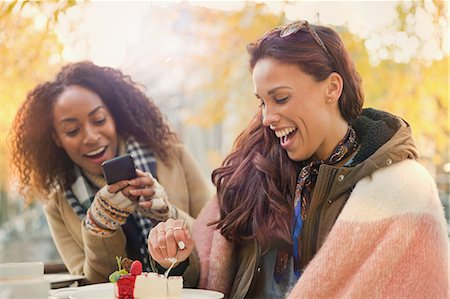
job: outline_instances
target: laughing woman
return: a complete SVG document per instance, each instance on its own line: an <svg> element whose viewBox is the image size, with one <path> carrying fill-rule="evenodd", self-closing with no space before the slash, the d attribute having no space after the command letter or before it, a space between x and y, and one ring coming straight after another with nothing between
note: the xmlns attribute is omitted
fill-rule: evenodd
<svg viewBox="0 0 450 299"><path fill-rule="evenodd" d="M91 282L107 281L109 274L116 270L116 255L141 260L146 271L150 270L147 246L147 236L153 226L169 218L187 219L188 227L212 195L212 189L196 162L165 121L159 109L128 76L115 69L97 66L89 61L66 65L53 80L39 85L30 92L15 117L12 133L13 167L19 179L20 190L26 197L43 199L45 213L55 244L70 274L83 274ZM138 177L107 185L102 175L102 162L125 153L131 154L135 161Z"/></svg>
<svg viewBox="0 0 450 299"><path fill-rule="evenodd" d="M193 237L201 265L199 287L221 291L231 298L368 298L449 298L448 245L446 221L434 181L418 160L418 153L408 122L389 113L372 109L363 109L363 92L360 77L339 35L329 27L311 25L303 21L272 30L248 47L255 94L260 107L257 116L238 138L232 152L213 174L218 200L207 205L194 224ZM149 247L153 257L162 262L165 252L159 252L156 233L160 228L156 227L149 237ZM180 241L192 243L189 234L179 234L164 242L173 246ZM188 256L185 251L179 258Z"/></svg>

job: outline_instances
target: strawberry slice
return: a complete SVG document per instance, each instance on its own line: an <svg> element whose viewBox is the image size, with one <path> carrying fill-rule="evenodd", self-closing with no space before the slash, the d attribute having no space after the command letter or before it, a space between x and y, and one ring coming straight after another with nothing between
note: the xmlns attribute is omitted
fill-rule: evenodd
<svg viewBox="0 0 450 299"><path fill-rule="evenodd" d="M140 261L136 260L131 264L130 273L130 274L135 275L140 275L142 272L142 263Z"/></svg>

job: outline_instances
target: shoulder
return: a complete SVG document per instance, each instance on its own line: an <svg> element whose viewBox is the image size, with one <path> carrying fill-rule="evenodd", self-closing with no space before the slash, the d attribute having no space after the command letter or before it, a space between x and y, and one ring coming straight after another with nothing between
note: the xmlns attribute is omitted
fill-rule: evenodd
<svg viewBox="0 0 450 299"><path fill-rule="evenodd" d="M46 215L50 217L55 216L60 216L62 212L63 206L67 203L66 201L63 193L54 191L49 196L43 204L43 209Z"/></svg>
<svg viewBox="0 0 450 299"><path fill-rule="evenodd" d="M172 151L174 155L176 160L180 162L183 168L189 169L193 167L194 165L192 164L197 164L197 162L195 158L186 145L185 145L181 143L178 143L173 145Z"/></svg>
<svg viewBox="0 0 450 299"><path fill-rule="evenodd" d="M190 153L186 145L185 145L181 143L177 143L172 146L174 152L177 156L177 157L181 158L186 155L190 155Z"/></svg>
<svg viewBox="0 0 450 299"><path fill-rule="evenodd" d="M378 220L400 214L411 213L415 214L422 213L429 213L437 215L441 212L441 205L434 180L425 168L415 160L407 159L376 171L371 175L361 180L357 183L344 208L341 214L343 219L364 218L367 220Z"/></svg>
<svg viewBox="0 0 450 299"><path fill-rule="evenodd" d="M174 144L171 150L171 154L170 159L167 163L163 161L160 157L156 156L157 164L158 164L157 168L158 178L160 180L165 180L162 178L170 178L171 181L178 181L184 178L189 174L195 171L196 167L196 163L195 159L192 155L188 150L186 146L182 144Z"/></svg>
<svg viewBox="0 0 450 299"><path fill-rule="evenodd" d="M62 200L63 198L64 200L64 196L62 192L52 191L54 192L51 192L47 199L46 198L44 202L43 200L43 205L44 209L51 209L56 207L60 205Z"/></svg>

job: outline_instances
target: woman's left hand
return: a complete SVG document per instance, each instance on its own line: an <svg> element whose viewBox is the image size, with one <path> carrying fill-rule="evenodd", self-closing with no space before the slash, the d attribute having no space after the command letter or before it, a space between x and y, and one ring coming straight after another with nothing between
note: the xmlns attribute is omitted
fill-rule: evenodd
<svg viewBox="0 0 450 299"><path fill-rule="evenodd" d="M150 173L146 172L136 169L138 177L129 181L129 190L127 190L130 195L135 198L140 198L139 203L140 207L144 209L162 209L168 207L167 195L163 187L159 183Z"/></svg>
<svg viewBox="0 0 450 299"><path fill-rule="evenodd" d="M175 265L176 266L183 261L187 259L193 250L195 243L193 239L191 239L191 235L186 225L186 221L181 219L170 219L165 222L161 222L152 229L151 230L148 239L148 246L149 252L152 257L158 264L167 269L171 266L170 258L176 258L177 261Z"/></svg>

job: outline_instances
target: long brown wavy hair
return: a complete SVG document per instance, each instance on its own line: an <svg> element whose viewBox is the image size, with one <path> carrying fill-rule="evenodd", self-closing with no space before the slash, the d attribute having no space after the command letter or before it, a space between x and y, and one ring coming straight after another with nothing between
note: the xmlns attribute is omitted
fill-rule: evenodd
<svg viewBox="0 0 450 299"><path fill-rule="evenodd" d="M220 219L216 224L226 238L239 244L256 239L265 251L277 240L282 240L291 245L291 233L293 206L297 173L303 163L291 161L279 144L279 140L271 130L262 126L260 110L257 116L236 140L233 150L226 158L221 167L213 171L212 178L216 186L220 209ZM280 29L276 29L266 34L256 42L248 45L250 72L260 59L268 57L284 63L295 64L304 72L310 75L317 81L325 80L332 72L337 72L342 76L344 83L343 91L339 100L339 108L342 115L349 123L360 115L364 99L361 79L339 35L333 30L327 27L311 25L323 41L332 59L325 53L306 27L287 37L280 37Z"/></svg>
<svg viewBox="0 0 450 299"><path fill-rule="evenodd" d="M274 238L291 242L290 236L292 195L295 191L296 173L299 167L298 163L289 159L285 150L281 148L278 139L269 128L263 127L261 119L261 112L258 112L257 116L253 118L247 128L239 135L234 144L232 152L226 158L221 167L213 171L212 179L217 188L217 192L220 208L220 220L217 225L223 235L228 239L238 244L256 238L263 246L267 246ZM284 173L293 175L281 175L280 169Z"/></svg>
<svg viewBox="0 0 450 299"><path fill-rule="evenodd" d="M138 141L147 145L164 163L169 164L179 139L169 126L160 110L151 99L143 91L143 87L135 82L127 75L123 74L120 70L108 67L101 67L87 61L65 65L53 81L49 81L39 85L29 92L25 100L20 106L13 122L11 134L12 156L11 165L19 180L19 191L29 200L35 196L45 201L52 192L63 190L74 181L73 163L64 150L56 145L52 137L53 125L52 114L53 104L58 97L68 86L77 85L88 89L98 95L109 109L115 122L118 135L126 138L132 135Z"/></svg>

